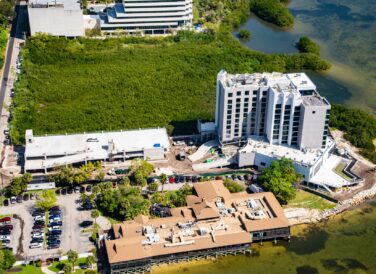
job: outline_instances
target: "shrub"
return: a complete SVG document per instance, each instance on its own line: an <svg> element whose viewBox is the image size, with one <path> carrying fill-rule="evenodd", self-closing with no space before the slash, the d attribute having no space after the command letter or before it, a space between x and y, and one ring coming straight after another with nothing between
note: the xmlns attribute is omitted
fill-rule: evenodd
<svg viewBox="0 0 376 274"><path fill-rule="evenodd" d="M298 42L297 44L297 48L298 48L300 52L305 53L310 53L318 55L320 55L320 46L309 38L307 37L301 37Z"/></svg>
<svg viewBox="0 0 376 274"><path fill-rule="evenodd" d="M239 38L244 39L249 39L251 36L251 34L249 30L243 29L241 30L240 30L238 34Z"/></svg>
<svg viewBox="0 0 376 274"><path fill-rule="evenodd" d="M230 192L231 193L235 193L239 192L244 191L244 187L238 183L233 180L226 178L224 181L224 185Z"/></svg>

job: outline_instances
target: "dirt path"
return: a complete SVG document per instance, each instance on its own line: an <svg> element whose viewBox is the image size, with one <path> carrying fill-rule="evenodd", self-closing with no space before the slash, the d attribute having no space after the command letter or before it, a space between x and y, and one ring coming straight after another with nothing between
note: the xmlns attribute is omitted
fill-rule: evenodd
<svg viewBox="0 0 376 274"><path fill-rule="evenodd" d="M375 168L376 166L376 165L372 163L361 155L359 153L359 149L353 146L349 141L345 140L343 136L344 136L343 132L339 130L331 130L331 133L335 141L337 147L340 148L344 149L352 156L369 168Z"/></svg>

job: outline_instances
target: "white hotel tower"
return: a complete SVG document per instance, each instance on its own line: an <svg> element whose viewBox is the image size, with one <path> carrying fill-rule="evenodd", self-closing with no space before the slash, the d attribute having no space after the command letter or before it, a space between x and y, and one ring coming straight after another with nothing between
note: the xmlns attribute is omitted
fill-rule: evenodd
<svg viewBox="0 0 376 274"><path fill-rule="evenodd" d="M290 74L272 73L238 74L232 75L223 70L217 76L216 126L219 140L222 144L246 140L249 136L263 137L271 144L296 146L302 149L321 148L326 146L330 109L330 103L318 94L315 86L305 73L294 73Z"/></svg>
<svg viewBox="0 0 376 274"><path fill-rule="evenodd" d="M172 30L176 30L191 26L193 17L192 8L192 0L124 0L120 3L116 3L112 8L108 8L107 13L101 17L101 30L109 32L116 30L121 29L131 32L143 31L146 34L164 34Z"/></svg>

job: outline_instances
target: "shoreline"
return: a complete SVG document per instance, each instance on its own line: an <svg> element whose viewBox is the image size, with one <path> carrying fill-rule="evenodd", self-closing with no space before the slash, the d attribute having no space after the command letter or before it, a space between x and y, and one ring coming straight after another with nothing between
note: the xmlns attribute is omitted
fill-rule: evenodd
<svg viewBox="0 0 376 274"><path fill-rule="evenodd" d="M376 196L376 183L374 183L372 187L358 193L351 198L338 202L336 206L333 208L320 211L318 209L296 208L288 208L284 210L285 214L290 222L291 226L295 226L303 224L310 224L319 222L344 212L369 200L370 200Z"/></svg>

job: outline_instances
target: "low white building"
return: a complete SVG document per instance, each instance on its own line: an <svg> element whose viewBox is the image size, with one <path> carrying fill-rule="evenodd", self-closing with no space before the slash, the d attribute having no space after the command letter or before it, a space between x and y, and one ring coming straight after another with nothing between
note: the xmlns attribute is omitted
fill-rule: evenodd
<svg viewBox="0 0 376 274"><path fill-rule="evenodd" d="M28 4L28 15L31 35L35 35L37 33L43 33L57 36L72 37L85 36L83 13L81 7L80 1L74 0L30 0Z"/></svg>
<svg viewBox="0 0 376 274"><path fill-rule="evenodd" d="M305 181L310 182L312 178L316 175L326 162L330 155L330 153L333 149L335 145L334 141L328 137L326 147L321 149L297 149L299 148L285 145L277 145L271 144L263 139L249 138L246 146L239 150L238 159L239 168L241 167L253 165L261 168L269 166L273 160L284 158L292 159L295 170L303 175Z"/></svg>
<svg viewBox="0 0 376 274"><path fill-rule="evenodd" d="M151 129L145 129L125 131L75 134L65 135L34 136L32 130L27 130L25 136L26 143L25 152L25 172L31 172L40 171L47 172L55 167L76 164L85 163L88 161L123 161L137 157L152 160L159 160L164 159L165 155L169 150L170 144L167 132L165 128L153 128Z"/></svg>

